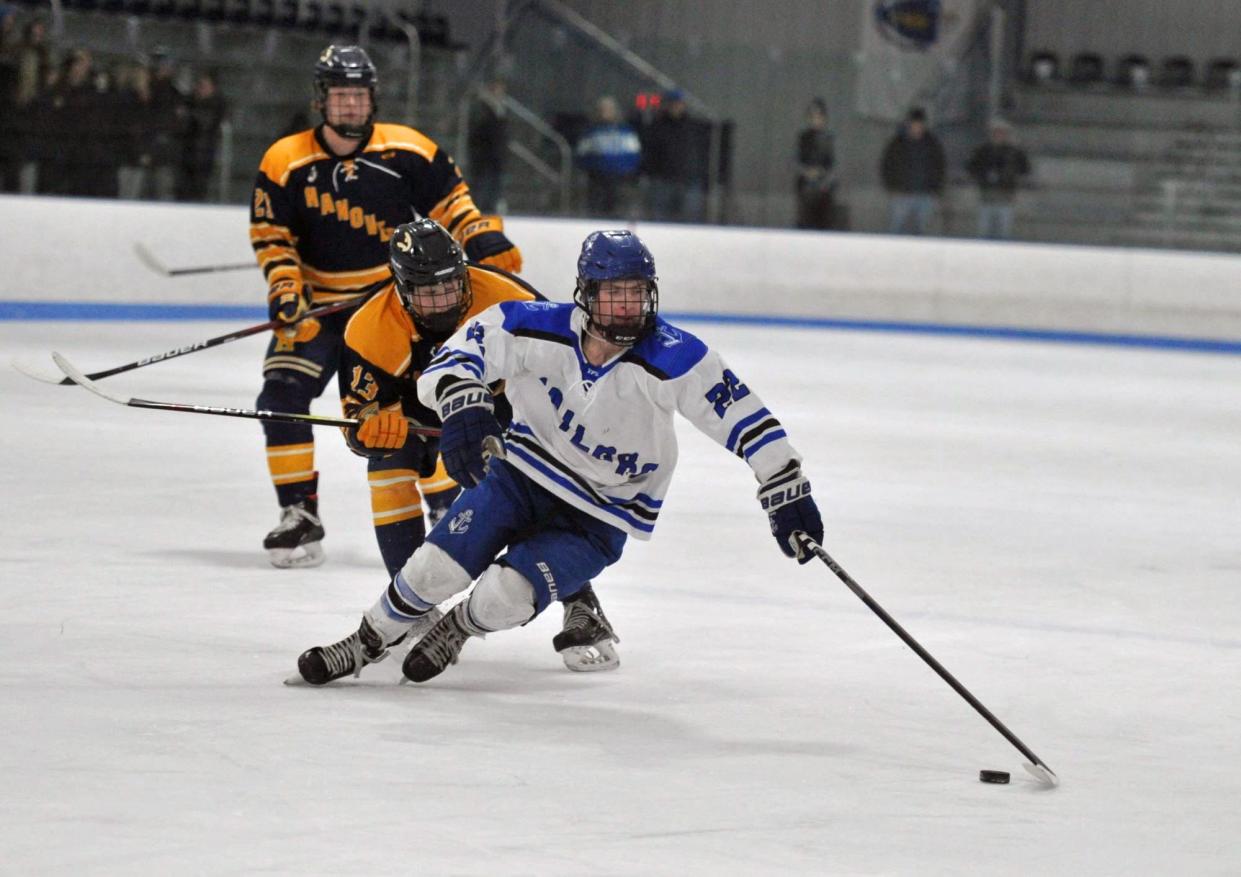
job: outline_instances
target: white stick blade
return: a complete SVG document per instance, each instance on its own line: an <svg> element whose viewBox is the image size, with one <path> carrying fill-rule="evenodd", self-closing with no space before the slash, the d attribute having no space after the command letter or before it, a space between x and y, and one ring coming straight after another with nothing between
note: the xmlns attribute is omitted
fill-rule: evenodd
<svg viewBox="0 0 1241 877"><path fill-rule="evenodd" d="M125 398L108 392L100 388L95 382L91 380L58 352L52 352L52 358L61 371L78 385L103 398L122 405L128 405L129 400Z"/></svg>
<svg viewBox="0 0 1241 877"><path fill-rule="evenodd" d="M159 261L149 250L146 246L139 242L136 242L133 247L134 253L145 266L155 273L164 276L170 276L168 269L163 265Z"/></svg>
<svg viewBox="0 0 1241 877"><path fill-rule="evenodd" d="M1050 787L1055 787L1059 785L1059 779L1045 764L1023 763L1023 767L1033 776L1041 782Z"/></svg>
<svg viewBox="0 0 1241 877"><path fill-rule="evenodd" d="M55 375L39 370L34 367L22 362L16 358L10 360L11 366L20 373L32 379L45 383L59 385L63 379L63 375Z"/></svg>

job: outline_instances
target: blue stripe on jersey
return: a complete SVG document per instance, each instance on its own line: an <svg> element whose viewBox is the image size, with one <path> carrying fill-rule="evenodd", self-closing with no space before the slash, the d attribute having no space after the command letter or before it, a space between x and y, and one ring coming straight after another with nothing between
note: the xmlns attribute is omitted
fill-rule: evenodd
<svg viewBox="0 0 1241 877"><path fill-rule="evenodd" d="M624 359L647 364L670 379L678 378L686 374L703 359L707 352L707 346L694 335L676 327L657 316L654 329L640 340L626 355Z"/></svg>
<svg viewBox="0 0 1241 877"><path fill-rule="evenodd" d="M480 381L482 380L484 365L483 360L477 356L462 350L445 348L422 373L426 374L460 365Z"/></svg>
<svg viewBox="0 0 1241 877"><path fill-rule="evenodd" d="M729 452L736 453L736 442L741 432L746 428L761 418L771 416L770 411L764 407L757 412L746 417L739 421L730 432L726 443L726 447Z"/></svg>
<svg viewBox="0 0 1241 877"><path fill-rule="evenodd" d="M654 522L648 523L637 519L618 508L599 503L596 498L583 491L580 487L551 468L516 444L509 444L506 449L509 454L515 454L526 463L571 493L595 507L619 519L635 530L647 533L653 532Z"/></svg>
<svg viewBox="0 0 1241 877"><path fill-rule="evenodd" d="M572 343L576 340L571 324L571 317L576 305L569 303L508 301L498 304L504 316L502 326L503 330L516 336L523 329L553 335L564 339Z"/></svg>
<svg viewBox="0 0 1241 877"><path fill-rule="evenodd" d="M781 427L769 433L756 443L747 446L744 456L747 461L751 458L751 456L767 444L779 438L787 438L786 432Z"/></svg>

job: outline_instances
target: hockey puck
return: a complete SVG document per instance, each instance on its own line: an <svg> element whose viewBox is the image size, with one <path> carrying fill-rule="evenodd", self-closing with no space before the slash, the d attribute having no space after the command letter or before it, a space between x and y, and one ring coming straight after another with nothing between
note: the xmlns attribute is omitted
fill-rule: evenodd
<svg viewBox="0 0 1241 877"><path fill-rule="evenodd" d="M979 776L979 780L984 783L997 784L1008 784L1010 781L1010 774L1004 771L986 770L981 770Z"/></svg>

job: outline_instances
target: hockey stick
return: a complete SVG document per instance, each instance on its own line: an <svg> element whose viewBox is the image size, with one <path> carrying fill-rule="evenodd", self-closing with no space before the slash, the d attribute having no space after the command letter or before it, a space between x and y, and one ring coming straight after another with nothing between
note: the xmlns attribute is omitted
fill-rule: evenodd
<svg viewBox="0 0 1241 877"><path fill-rule="evenodd" d="M350 428L359 426L360 421L350 418L333 418L327 416L210 406L206 406L128 398L105 391L58 352L52 352L52 358L60 369L77 385L109 401L131 407L226 416L270 421ZM442 431L438 428L425 426L411 420L409 434L425 437L438 437Z"/></svg>
<svg viewBox="0 0 1241 877"><path fill-rule="evenodd" d="M169 277L196 274L233 271L259 267L257 262L253 260L242 263L233 263L183 268L169 268L161 263L146 246L139 242L133 245L134 253L144 265L154 272L162 276Z"/></svg>
<svg viewBox="0 0 1241 877"><path fill-rule="evenodd" d="M290 325L277 320L271 321L167 351L113 368L86 374L87 379L97 380L227 343L257 334ZM337 302L307 311L301 319L322 317L357 306L370 290L366 290L357 297ZM52 384L67 386L76 383L68 377L47 375L34 370L14 359L10 363L16 370L33 379Z"/></svg>
<svg viewBox="0 0 1241 877"><path fill-rule="evenodd" d="M819 545L804 532L796 530L790 540L796 549L814 554L826 564L830 570L951 687L1002 735L1030 761L1022 764L1028 772L1047 785L1053 787L1059 784L1058 776L1042 761L897 622Z"/></svg>

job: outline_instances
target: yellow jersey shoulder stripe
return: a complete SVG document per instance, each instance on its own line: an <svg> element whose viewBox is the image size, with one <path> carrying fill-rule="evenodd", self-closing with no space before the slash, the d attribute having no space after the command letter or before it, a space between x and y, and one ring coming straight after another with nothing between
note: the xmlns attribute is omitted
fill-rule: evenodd
<svg viewBox="0 0 1241 877"><path fill-rule="evenodd" d="M312 128L277 140L266 152L260 166L260 171L275 183L282 187L286 185L290 174L296 169L314 161L328 158L316 139Z"/></svg>
<svg viewBox="0 0 1241 877"><path fill-rule="evenodd" d="M364 150L365 153L395 149L401 149L414 152L428 161L433 160L439 149L438 145L424 134L410 127L388 123L376 123L370 141Z"/></svg>

